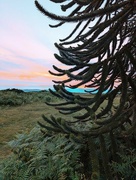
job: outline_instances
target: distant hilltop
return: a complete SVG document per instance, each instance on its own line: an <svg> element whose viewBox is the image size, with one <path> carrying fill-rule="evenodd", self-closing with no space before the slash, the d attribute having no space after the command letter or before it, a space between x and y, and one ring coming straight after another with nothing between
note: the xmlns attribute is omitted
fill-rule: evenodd
<svg viewBox="0 0 136 180"><path fill-rule="evenodd" d="M19 93L24 93L24 91L20 89L12 88L13 89L8 88L10 89L5 89L0 91L8 92L7 91Z"/></svg>

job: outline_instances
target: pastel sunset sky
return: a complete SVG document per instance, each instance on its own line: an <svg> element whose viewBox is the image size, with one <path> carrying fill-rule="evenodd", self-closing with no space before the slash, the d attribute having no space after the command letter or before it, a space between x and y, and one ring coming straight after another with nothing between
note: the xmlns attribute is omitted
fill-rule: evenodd
<svg viewBox="0 0 136 180"><path fill-rule="evenodd" d="M69 26L65 26L65 30L63 27L53 29L49 27L49 24L55 24L57 23L44 16L35 8L34 0L1 0L0 3L0 65L0 89L13 88L38 88L43 89L52 86L52 80L57 78L52 76L48 73L48 70L52 70L52 66L53 64L61 66L58 61L54 57L54 53L58 52L56 48L54 47L54 43L59 41L60 38L63 38L69 34ZM49 10L55 13L59 14L60 12L59 6L54 6L51 2L44 0L39 0L39 4L40 3Z"/></svg>

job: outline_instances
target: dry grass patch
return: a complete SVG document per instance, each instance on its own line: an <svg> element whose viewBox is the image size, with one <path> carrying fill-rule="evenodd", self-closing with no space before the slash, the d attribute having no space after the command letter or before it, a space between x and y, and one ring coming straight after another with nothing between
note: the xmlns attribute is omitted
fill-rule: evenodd
<svg viewBox="0 0 136 180"><path fill-rule="evenodd" d="M42 119L42 114L49 115L53 112L55 114L59 113L54 109L52 112L52 107L47 106L45 103L35 102L35 103L23 105L16 107L2 107L0 110L0 156L2 157L6 156L9 152L9 151L8 147L5 146L8 141L12 140L15 134L20 133L24 131L29 131L36 125L37 121L41 121Z"/></svg>

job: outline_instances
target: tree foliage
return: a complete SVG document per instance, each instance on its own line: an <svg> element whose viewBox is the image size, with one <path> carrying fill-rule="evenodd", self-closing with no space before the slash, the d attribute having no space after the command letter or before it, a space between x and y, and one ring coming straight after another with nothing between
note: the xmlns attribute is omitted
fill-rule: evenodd
<svg viewBox="0 0 136 180"><path fill-rule="evenodd" d="M55 66L53 66L56 72L49 72L56 76L64 76L64 80L58 81L54 81L55 85L54 86L56 92L51 92L55 95L60 97L66 101L65 105L62 103L56 105L57 109L64 114L71 114L84 109L84 114L79 116L73 117L79 122L83 122L92 121L92 128L83 134L90 135L99 135L110 131L129 121L129 117L132 116L133 120L132 130L127 133L134 131L136 124L134 120L136 116L135 114L136 108L135 101L136 103L136 59L135 61L136 53L135 48L136 44L135 41L136 37L135 20L135 8L136 2L133 0L118 1L104 0L81 1L83 0L61 1L57 1L53 0L54 3L61 3L61 7L62 11L66 11L70 9L71 13L66 16L59 16L49 12L42 7L36 0L35 3L38 9L45 15L55 20L61 21L56 25L49 25L52 27L57 27L67 23L73 22L76 24L73 30L65 39L61 39L59 44L55 43L55 45L59 51L59 54L55 54L56 59L68 67L63 69ZM71 88L77 88L84 85L86 87L95 89L95 95L93 96L83 97L80 95L76 95L67 91L65 87L67 86ZM120 102L117 108L113 108L114 99L120 94ZM107 104L104 108L101 104L107 99ZM91 94L94 90L88 90L87 93ZM68 107L71 103L72 107ZM101 111L97 110L101 107Z"/></svg>
<svg viewBox="0 0 136 180"><path fill-rule="evenodd" d="M107 179L112 179L107 164L109 161L109 150L105 141L104 134L106 133L110 138L112 149L112 161L118 161L116 156L120 146L116 143L117 138L121 138L123 143L125 138L131 137L135 142L136 116L136 49L135 51L136 43L136 0L69 0L50 0L54 3L60 4L61 10L65 12L71 12L67 15L57 15L47 10L37 1L35 1L36 7L46 16L54 20L59 21L56 25L50 25L53 29L68 23L75 23L73 30L66 38L60 39L60 43L54 43L60 54L55 54L56 59L63 64L62 68L53 65L54 71L55 72L49 71L52 75L63 77L61 81L53 81L55 91L50 90L51 93L57 97L61 98L63 101L57 104L53 103L48 104L54 106L63 114L73 114L73 120L67 121L63 119L51 116L51 118L44 117L44 120L50 124L50 126L44 125L40 123L41 126L51 131L54 131L72 135L78 142L78 137L82 137L82 139L86 139L88 149L91 149L90 153L92 170L91 175L91 179L99 179L98 164L97 155L94 153L96 149L95 147L94 138L98 138L100 143L103 160L103 165L105 173ZM74 94L68 91L66 87L72 88L76 88L83 86L88 89L84 91L89 95L87 96ZM118 105L115 106L116 99L119 99ZM85 176L89 178L89 174ZM92 93L96 93L93 96ZM81 125L79 129L79 124Z"/></svg>

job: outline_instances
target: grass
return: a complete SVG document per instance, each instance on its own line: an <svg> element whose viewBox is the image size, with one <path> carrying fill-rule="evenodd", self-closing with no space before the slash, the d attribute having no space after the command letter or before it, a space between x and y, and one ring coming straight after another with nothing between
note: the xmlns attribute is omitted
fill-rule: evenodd
<svg viewBox="0 0 136 180"><path fill-rule="evenodd" d="M60 117L65 118L72 119L72 115L63 115L58 112L55 108L51 106L48 106L44 103L47 101L60 101L54 97L48 92L44 91L40 92L33 92L27 93L12 91L0 91L0 159L5 158L10 152L10 150L6 144L8 142L14 138L15 134L20 133L24 131L28 132L36 125L37 121L43 121L42 116L43 114L48 117L52 115L56 117ZM103 106L105 106L106 102L105 103L104 101ZM119 103L117 99L116 104ZM84 113L82 112L77 112L80 113Z"/></svg>
<svg viewBox="0 0 136 180"><path fill-rule="evenodd" d="M7 142L13 139L14 135L23 131L27 131L31 129L31 128L35 126L36 122L41 120L42 119L41 116L42 114L46 114L46 105L43 103L33 103L31 104L22 105L18 107L4 107L0 109L0 143L0 156L5 157L9 152L9 150L6 145L5 147L6 142ZM49 112L49 108L48 106L48 110Z"/></svg>
<svg viewBox="0 0 136 180"><path fill-rule="evenodd" d="M55 108L51 106L48 106L44 103L47 101L56 101L60 100L54 97L48 92L37 92L23 93L19 93L15 91L0 91L0 159L2 159L6 157L10 152L10 148L7 146L7 142L8 142L14 138L15 134L20 133L24 131L29 132L37 123L37 121L43 121L42 117L43 113L44 115L49 117L51 114L56 117L61 117L59 116L66 118L65 115L60 115L60 114ZM72 118L69 115L68 118Z"/></svg>
<svg viewBox="0 0 136 180"><path fill-rule="evenodd" d="M54 109L52 112L52 107L48 106L44 103L49 96L48 92L41 92L25 93L19 94L15 92L0 91L0 99L2 99L0 102L1 103L0 108L0 158L4 158L5 157L10 153L10 149L7 147L6 142L8 142L13 139L15 134L20 133L24 131L29 131L36 125L37 121L41 121L42 119L42 114L46 115L47 116L53 113L55 114L53 115L58 115L58 111ZM7 103L6 99L7 100L10 99L13 101L12 105L8 104ZM16 101L20 98L17 97L20 97L21 104L17 105ZM24 102L25 98L27 100L29 100Z"/></svg>

